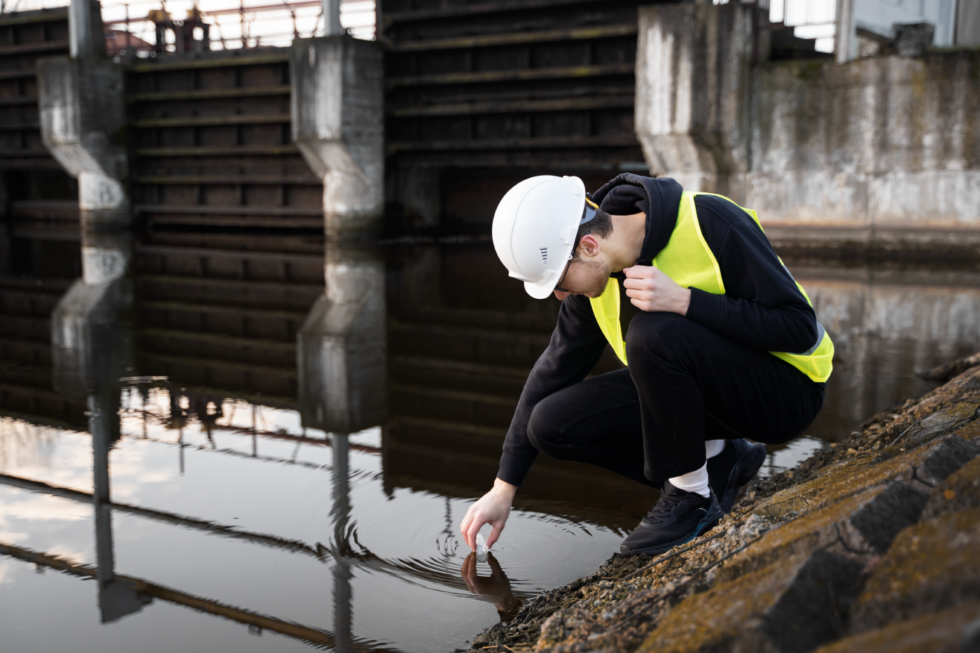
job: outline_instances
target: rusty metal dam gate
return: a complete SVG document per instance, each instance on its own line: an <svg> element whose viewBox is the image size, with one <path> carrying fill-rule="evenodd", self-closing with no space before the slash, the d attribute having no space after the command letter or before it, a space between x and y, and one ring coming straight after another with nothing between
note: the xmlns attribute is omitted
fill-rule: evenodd
<svg viewBox="0 0 980 653"><path fill-rule="evenodd" d="M486 233L497 196L522 177L545 172L581 175L592 188L623 170L647 171L633 128L634 66L638 3L634 0L533 0L526 2L429 2L421 0L381 0L378 7L377 34L385 49L385 192L387 233ZM152 229L323 230L323 183L302 157L291 137L289 48L261 47L124 59L129 189L135 226ZM31 248L58 247L52 242L77 239L77 185L43 147L37 103L36 59L69 53L68 8L10 14L0 17L0 167L5 195L0 201L7 233L4 241L15 256L31 256L9 242L28 236Z"/></svg>

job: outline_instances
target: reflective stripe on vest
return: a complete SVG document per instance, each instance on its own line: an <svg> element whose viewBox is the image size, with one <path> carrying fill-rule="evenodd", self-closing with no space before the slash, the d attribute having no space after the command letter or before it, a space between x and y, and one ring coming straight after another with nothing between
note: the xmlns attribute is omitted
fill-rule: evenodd
<svg viewBox="0 0 980 653"><path fill-rule="evenodd" d="M669 276L681 287L693 287L712 294L724 294L725 290L719 265L703 237L695 209L694 198L701 193L683 192L676 225L667 244L653 261L653 265ZM602 296L590 300L597 322L605 337L623 363L627 364L626 347L619 320L620 308L619 281L611 277ZM823 326L818 322L818 334L814 345L809 351L802 353L770 352L775 356L789 363L816 382L824 382L831 376L834 345ZM740 207L751 216L761 230L757 215L754 211ZM797 287L812 307L812 303L801 285L797 282Z"/></svg>

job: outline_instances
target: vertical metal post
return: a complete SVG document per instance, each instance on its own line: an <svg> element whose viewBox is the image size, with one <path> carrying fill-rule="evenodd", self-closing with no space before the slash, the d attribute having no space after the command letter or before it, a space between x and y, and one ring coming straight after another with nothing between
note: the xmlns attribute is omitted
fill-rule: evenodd
<svg viewBox="0 0 980 653"><path fill-rule="evenodd" d="M345 33L340 23L340 4L341 0L322 0L324 23L324 29L323 36L335 36Z"/></svg>
<svg viewBox="0 0 980 653"><path fill-rule="evenodd" d="M837 64L847 63L857 57L857 41L854 17L854 0L837 0L835 39L835 60Z"/></svg>
<svg viewBox="0 0 980 653"><path fill-rule="evenodd" d="M345 434L331 433L333 460L333 506L331 511L334 521L334 553L336 564L334 571L334 623L335 649L340 652L353 651L352 617L352 596L350 563L348 557L350 548L346 540L346 533L351 511L349 471L349 436Z"/></svg>

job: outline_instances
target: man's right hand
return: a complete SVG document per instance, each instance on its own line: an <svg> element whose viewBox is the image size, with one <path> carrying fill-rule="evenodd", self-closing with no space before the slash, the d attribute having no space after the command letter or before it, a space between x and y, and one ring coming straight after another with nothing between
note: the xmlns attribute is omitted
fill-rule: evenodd
<svg viewBox="0 0 980 653"><path fill-rule="evenodd" d="M472 550L476 551L476 537L483 525L488 524L492 525L492 531L487 541L488 550L497 541L507 521L511 508L512 502L518 487L497 478L492 489L469 508L461 524L460 529L467 543Z"/></svg>

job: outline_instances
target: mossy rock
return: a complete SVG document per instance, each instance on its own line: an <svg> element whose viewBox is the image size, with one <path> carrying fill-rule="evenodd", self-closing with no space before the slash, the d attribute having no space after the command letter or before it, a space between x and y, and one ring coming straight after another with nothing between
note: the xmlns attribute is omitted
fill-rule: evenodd
<svg viewBox="0 0 980 653"><path fill-rule="evenodd" d="M880 485L820 509L770 531L759 541L737 556L718 572L719 580L729 580L791 555L806 555L818 549L826 549L865 564L874 556L885 552L897 534L905 528L916 523L929 497L927 493L900 482L894 482L888 485Z"/></svg>
<svg viewBox="0 0 980 653"><path fill-rule="evenodd" d="M961 648L967 630L980 616L980 602L969 602L945 611L927 614L910 620L892 624L883 628L852 636L819 649L816 653L921 653L925 651L932 653L959 653L968 649Z"/></svg>
<svg viewBox="0 0 980 653"><path fill-rule="evenodd" d="M980 455L951 475L934 489L923 512L923 520L934 519L946 514L970 508L980 508Z"/></svg>
<svg viewBox="0 0 980 653"><path fill-rule="evenodd" d="M753 512L765 517L780 518L789 513L804 514L822 508L880 485L896 481L928 487L942 480L980 452L980 448L955 436L948 437L907 452L907 446L898 443L877 453L871 452L859 454L848 460L831 466L814 479L778 492L755 508Z"/></svg>
<svg viewBox="0 0 980 653"><path fill-rule="evenodd" d="M732 650L755 651L809 650L837 638L842 611L853 594L862 565L850 559L825 551L817 551L808 556L794 556L687 599L673 609L639 649L639 653L672 653Z"/></svg>
<svg viewBox="0 0 980 653"><path fill-rule="evenodd" d="M965 601L980 601L980 507L956 512L909 528L899 534L889 551L871 577L863 592L853 606L851 626L853 632L859 633L878 628L893 622L910 619L926 613L943 610Z"/></svg>

